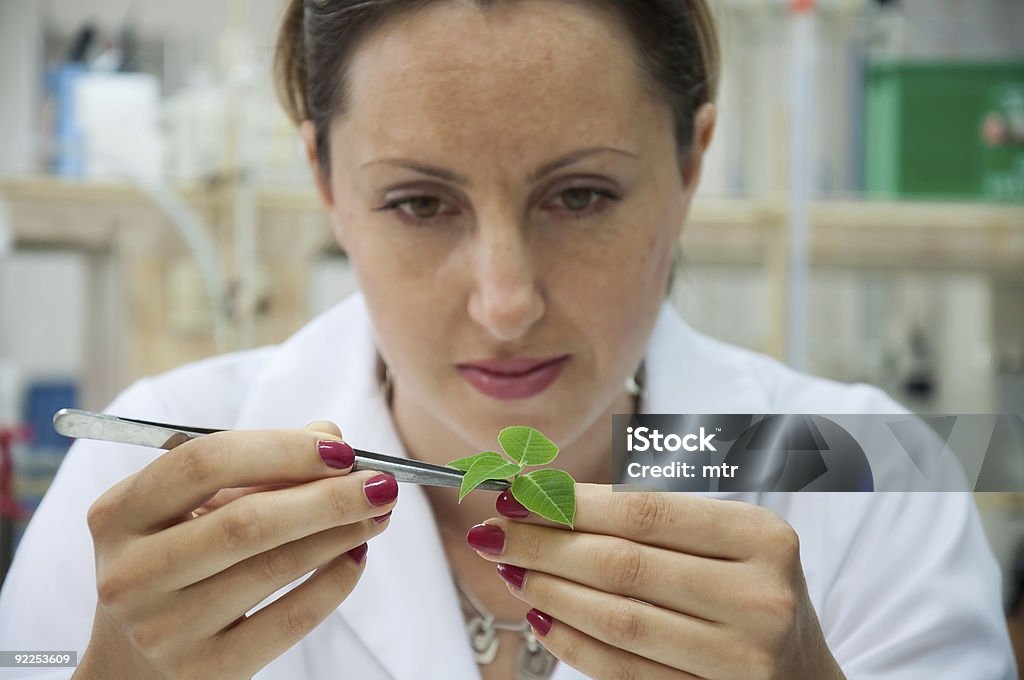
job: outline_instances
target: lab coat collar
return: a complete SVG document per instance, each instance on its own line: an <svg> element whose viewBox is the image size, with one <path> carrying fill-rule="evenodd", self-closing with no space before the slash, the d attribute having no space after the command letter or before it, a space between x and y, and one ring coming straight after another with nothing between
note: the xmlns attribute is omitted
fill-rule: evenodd
<svg viewBox="0 0 1024 680"><path fill-rule="evenodd" d="M436 524L422 519L431 515L431 508L421 487L403 484L399 501L400 510L393 515L389 530L372 540L360 584L336 611L395 680L418 680L428 668L433 677L478 678L478 670L468 645L452 644L452 640L465 635L464 622ZM360 448L407 457L378 384L376 373L376 343L371 321L362 295L357 293L319 317L282 344L256 380L241 410L236 428L300 427L315 419L337 421L346 440L357 443ZM761 412L756 408L743 411L743 404L757 405L759 390L752 379L746 381L716 360L715 342L690 328L667 301L660 311L646 356L647 396L642 405L644 413L713 413L722 408L737 412ZM573 669L560 663L552 680L572 680L581 676Z"/></svg>
<svg viewBox="0 0 1024 680"><path fill-rule="evenodd" d="M767 413L770 408L770 398L750 367L744 365L744 359L752 353L716 340L693 329L669 302L665 301L655 324L646 355L647 398L641 409L643 413L696 414L735 413Z"/></svg>

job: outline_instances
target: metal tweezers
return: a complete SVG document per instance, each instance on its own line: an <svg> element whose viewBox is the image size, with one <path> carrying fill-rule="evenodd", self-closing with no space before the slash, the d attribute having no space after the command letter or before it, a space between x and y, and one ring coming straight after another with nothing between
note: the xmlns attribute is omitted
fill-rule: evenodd
<svg viewBox="0 0 1024 680"><path fill-rule="evenodd" d="M53 416L53 424L56 432L67 437L100 440L169 450L192 439L224 430L182 426L120 417L107 414L75 409L61 409ZM460 487L464 472L453 468L434 465L404 458L394 457L358 449L354 449L356 455L353 470L373 470L392 474L397 481L432 486ZM503 480L488 480L475 488L494 491L504 491L510 487L510 483Z"/></svg>

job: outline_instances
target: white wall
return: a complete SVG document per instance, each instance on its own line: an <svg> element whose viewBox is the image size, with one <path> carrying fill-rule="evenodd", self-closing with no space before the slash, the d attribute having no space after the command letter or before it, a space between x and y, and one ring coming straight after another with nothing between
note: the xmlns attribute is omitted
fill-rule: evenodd
<svg viewBox="0 0 1024 680"><path fill-rule="evenodd" d="M38 62L40 48L36 27L34 3L25 0L0 0L0 65L0 125L0 177L6 174L31 168L33 134L38 107L40 89L33 66Z"/></svg>
<svg viewBox="0 0 1024 680"><path fill-rule="evenodd" d="M77 374L84 365L84 326L89 302L85 296L88 277L85 257L76 253L17 251L0 260L0 316L6 329L13 331L0 334L0 354L16 357L25 376L41 377Z"/></svg>
<svg viewBox="0 0 1024 680"><path fill-rule="evenodd" d="M913 58L965 59L1018 59L1024 56L1024 3L1020 0L903 0L906 19L906 57Z"/></svg>
<svg viewBox="0 0 1024 680"><path fill-rule="evenodd" d="M25 385L35 380L56 378L79 379L86 362L86 315L91 308L86 296L88 274L85 257L79 254L55 252L16 252L7 256L0 256L0 360L2 364L0 382L0 424L14 420Z"/></svg>

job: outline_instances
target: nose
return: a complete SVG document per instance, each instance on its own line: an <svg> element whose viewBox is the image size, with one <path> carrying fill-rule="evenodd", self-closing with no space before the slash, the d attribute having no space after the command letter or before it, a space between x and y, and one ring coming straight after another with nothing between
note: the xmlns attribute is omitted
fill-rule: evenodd
<svg viewBox="0 0 1024 680"><path fill-rule="evenodd" d="M529 244L519 228L503 228L479 229L476 235L472 269L474 280L469 302L469 316L495 338L505 343L523 338L545 312L545 302L535 260Z"/></svg>

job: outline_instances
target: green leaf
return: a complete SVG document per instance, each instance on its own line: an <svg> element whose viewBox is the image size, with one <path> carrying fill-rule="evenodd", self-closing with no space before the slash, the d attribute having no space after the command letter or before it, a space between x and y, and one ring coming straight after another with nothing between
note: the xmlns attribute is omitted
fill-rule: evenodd
<svg viewBox="0 0 1024 680"><path fill-rule="evenodd" d="M535 466L548 464L553 461L559 451L558 447L549 439L539 431L533 428L525 426L511 426L503 429L498 436L498 440L505 452L515 461L523 465Z"/></svg>
<svg viewBox="0 0 1024 680"><path fill-rule="evenodd" d="M463 471L467 471L475 462L483 457L488 457L497 456L500 460L505 460L499 453L492 451L485 451L480 453L456 459L446 463L446 467L451 467Z"/></svg>
<svg viewBox="0 0 1024 680"><path fill-rule="evenodd" d="M513 497L531 511L547 519L572 527L576 505L574 479L565 471L554 469L543 469L530 472L515 478L511 490Z"/></svg>
<svg viewBox="0 0 1024 680"><path fill-rule="evenodd" d="M478 460L466 471L463 477L460 489L459 503L471 491L485 481L495 479L505 479L521 471L521 466L509 462L495 452L487 452L479 455ZM493 454L487 457L487 453Z"/></svg>

